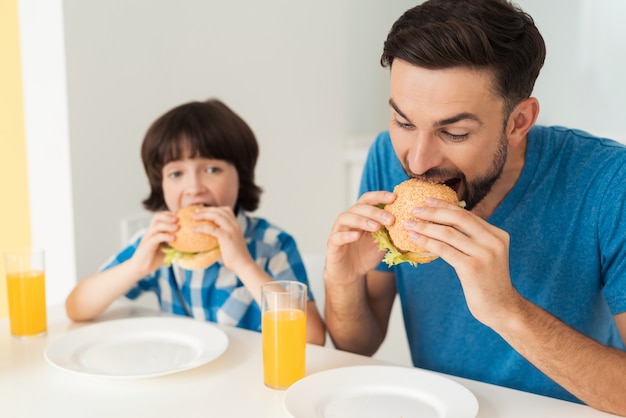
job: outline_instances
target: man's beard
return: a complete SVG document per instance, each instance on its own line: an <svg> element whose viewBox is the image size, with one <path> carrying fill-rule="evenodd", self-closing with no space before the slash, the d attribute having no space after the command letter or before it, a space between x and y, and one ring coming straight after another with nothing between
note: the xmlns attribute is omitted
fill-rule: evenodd
<svg viewBox="0 0 626 418"><path fill-rule="evenodd" d="M500 177L502 173L507 159L508 147L506 138L503 134L499 140L498 147L494 155L491 167L485 175L473 181L468 183L465 174L458 170L449 170L434 168L429 170L421 175L414 174L408 169L409 165L406 159L403 168L405 172L410 178L416 178L427 181L441 181L451 179L457 179L463 186L464 193L458 199L465 201L465 209L472 210L488 194L495 183Z"/></svg>

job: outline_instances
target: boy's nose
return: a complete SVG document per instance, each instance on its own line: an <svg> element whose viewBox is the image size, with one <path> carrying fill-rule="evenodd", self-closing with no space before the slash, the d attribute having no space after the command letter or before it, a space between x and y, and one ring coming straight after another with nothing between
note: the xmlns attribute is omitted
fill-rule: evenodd
<svg viewBox="0 0 626 418"><path fill-rule="evenodd" d="M191 193L198 193L196 192L201 191L205 188L199 175L192 175L187 178L186 186L187 190Z"/></svg>

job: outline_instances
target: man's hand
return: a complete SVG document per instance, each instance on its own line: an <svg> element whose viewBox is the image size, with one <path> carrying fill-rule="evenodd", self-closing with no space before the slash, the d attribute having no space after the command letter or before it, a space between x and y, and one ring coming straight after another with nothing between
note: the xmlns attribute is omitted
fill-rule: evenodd
<svg viewBox="0 0 626 418"><path fill-rule="evenodd" d="M426 207L413 209L413 214L418 218L427 222L407 222L406 227L410 230L409 235L413 241L439 256L455 269L462 285L468 307L476 319L489 326L493 326L498 317L498 313L512 308L515 302L519 302L520 296L511 283L509 267L509 233L495 227L476 215L457 206L435 199L428 199Z"/></svg>
<svg viewBox="0 0 626 418"><path fill-rule="evenodd" d="M393 216L377 206L391 203L394 199L394 193L378 191L363 194L356 204L338 216L334 225L327 244L325 276L332 280L341 280L345 282L353 281L364 276L367 272L375 268L381 261L384 254L379 250L378 245L371 236L371 232L377 231L383 225L391 225L394 221Z"/></svg>

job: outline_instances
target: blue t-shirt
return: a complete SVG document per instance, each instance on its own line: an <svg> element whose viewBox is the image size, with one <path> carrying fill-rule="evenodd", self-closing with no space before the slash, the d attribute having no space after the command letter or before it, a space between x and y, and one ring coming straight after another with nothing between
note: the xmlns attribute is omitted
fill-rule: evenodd
<svg viewBox="0 0 626 418"><path fill-rule="evenodd" d="M136 299L142 292L149 291L156 293L162 311L244 328L257 331L261 331L261 313L258 305L248 290L234 273L225 267L221 259L205 270L185 270L174 264L170 267L164 266L139 281L126 295L129 299ZM290 235L261 218L250 217L240 209L237 220L243 232L248 249L253 259L268 275L276 280L294 280L307 284L309 301L314 299L309 286L305 269L295 241ZM134 238L130 244L106 263L101 270L111 268L131 258L143 236L143 230Z"/></svg>
<svg viewBox="0 0 626 418"><path fill-rule="evenodd" d="M487 221L510 234L510 272L513 285L523 296L579 331L603 344L625 350L612 316L626 311L626 147L614 141L597 138L583 132L557 127L534 126L529 133L524 167L517 182ZM578 400L529 363L492 330L476 320L469 311L455 270L441 259L413 268L406 263L393 267L414 366L568 400ZM392 191L394 186L407 178L393 150L388 132L382 132L371 146L362 179L361 192L376 190ZM384 263L379 269L388 270Z"/></svg>

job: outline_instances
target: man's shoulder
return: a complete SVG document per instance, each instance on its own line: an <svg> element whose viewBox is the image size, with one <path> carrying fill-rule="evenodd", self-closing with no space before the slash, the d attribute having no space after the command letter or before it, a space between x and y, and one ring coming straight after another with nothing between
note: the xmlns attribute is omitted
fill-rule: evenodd
<svg viewBox="0 0 626 418"><path fill-rule="evenodd" d="M574 166L582 164L587 168L594 170L607 169L614 170L626 164L626 144L618 142L617 140L592 134L586 131L558 126L536 126L529 132L529 145L540 154L551 159L565 161Z"/></svg>
<svg viewBox="0 0 626 418"><path fill-rule="evenodd" d="M370 148L370 154L374 153L375 154L381 156L388 156L390 155L395 157L395 152L394 152L389 131L383 131L378 133L372 144Z"/></svg>
<svg viewBox="0 0 626 418"><path fill-rule="evenodd" d="M388 131L384 131L379 133L370 147L364 168L363 173L361 193L365 191L374 190L387 190L391 191L395 185L408 178L396 154Z"/></svg>
<svg viewBox="0 0 626 418"><path fill-rule="evenodd" d="M561 127L536 127L531 131L528 156L527 163L534 164L534 176L548 179L545 184L556 184L564 191L571 190L576 187L588 194L596 194L599 198L607 193L616 194L626 197L626 190L622 186L626 180L626 145L608 138L593 135L585 131Z"/></svg>
<svg viewBox="0 0 626 418"><path fill-rule="evenodd" d="M535 125L529 133L529 138L545 142L551 142L557 144L566 144L571 145L578 149L582 150L588 147L600 149L605 148L612 148L614 152L621 153L626 153L626 143L617 141L618 139L592 133L578 129L559 126L547 126Z"/></svg>

